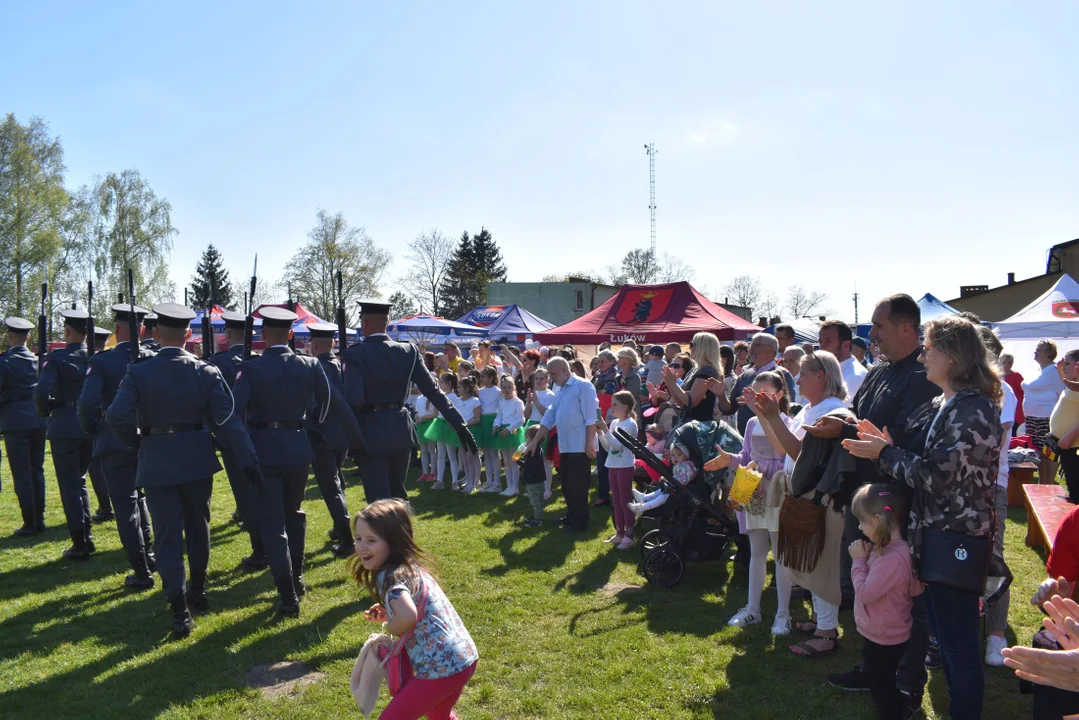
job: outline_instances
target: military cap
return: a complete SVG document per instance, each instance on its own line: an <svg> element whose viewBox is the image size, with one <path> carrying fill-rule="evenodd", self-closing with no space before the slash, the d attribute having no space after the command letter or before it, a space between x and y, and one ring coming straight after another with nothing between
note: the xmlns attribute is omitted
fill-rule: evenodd
<svg viewBox="0 0 1079 720"><path fill-rule="evenodd" d="M105 327L95 326L94 331L96 337L104 338L108 338L112 334L111 330Z"/></svg>
<svg viewBox="0 0 1079 720"><path fill-rule="evenodd" d="M229 310L222 313L222 318L227 329L244 329L246 320L246 316L238 312Z"/></svg>
<svg viewBox="0 0 1079 720"><path fill-rule="evenodd" d="M338 329L337 325L330 323L321 322L311 324L307 326L312 339L333 339Z"/></svg>
<svg viewBox="0 0 1079 720"><path fill-rule="evenodd" d="M132 304L124 303L118 303L111 306L110 310L114 313L116 322L127 322L131 313ZM135 305L134 310L137 322L150 313L148 309Z"/></svg>
<svg viewBox="0 0 1079 720"><path fill-rule="evenodd" d="M299 317L295 313L283 308L271 306L262 308L258 311L263 318L263 328L290 329Z"/></svg>
<svg viewBox="0 0 1079 720"><path fill-rule="evenodd" d="M64 320L64 324L79 332L85 332L87 328L87 322L89 315L86 310L72 309L63 309L60 313Z"/></svg>
<svg viewBox="0 0 1079 720"><path fill-rule="evenodd" d="M34 329L34 324L28 320L13 316L5 318L4 322L9 331L17 333L27 333Z"/></svg>
<svg viewBox="0 0 1079 720"><path fill-rule="evenodd" d="M143 325L146 329L153 329L158 323L158 316L152 310L144 316L142 321Z"/></svg>
<svg viewBox="0 0 1079 720"><path fill-rule="evenodd" d="M191 322L195 317L195 312L189 308L181 304L175 303L163 303L154 305L153 310L155 322L163 327L167 327L181 329L189 328ZM151 319L148 314L146 320Z"/></svg>
<svg viewBox="0 0 1079 720"><path fill-rule="evenodd" d="M390 310L391 304L379 299L364 299L357 302L360 306L362 315L378 315L387 316Z"/></svg>

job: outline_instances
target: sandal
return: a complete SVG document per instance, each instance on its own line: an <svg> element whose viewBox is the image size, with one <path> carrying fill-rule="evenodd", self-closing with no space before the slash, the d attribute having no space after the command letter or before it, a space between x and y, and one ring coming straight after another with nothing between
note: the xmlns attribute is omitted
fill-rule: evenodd
<svg viewBox="0 0 1079 720"><path fill-rule="evenodd" d="M608 506L610 503L609 499L600 498L595 500L591 503L591 507L597 507Z"/></svg>
<svg viewBox="0 0 1079 720"><path fill-rule="evenodd" d="M789 649L794 655L813 659L819 656L839 652L838 636L832 637L814 635L796 644L789 646ZM814 640L828 640L832 642L832 647L825 650L818 649L809 643Z"/></svg>
<svg viewBox="0 0 1079 720"><path fill-rule="evenodd" d="M796 630L802 633L810 635L815 635L818 626L814 620L809 620L807 621L796 621L793 625Z"/></svg>

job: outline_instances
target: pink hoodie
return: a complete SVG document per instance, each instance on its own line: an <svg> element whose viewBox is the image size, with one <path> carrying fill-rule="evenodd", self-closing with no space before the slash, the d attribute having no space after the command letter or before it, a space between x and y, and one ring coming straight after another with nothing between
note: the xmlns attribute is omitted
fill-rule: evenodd
<svg viewBox="0 0 1079 720"><path fill-rule="evenodd" d="M880 645L896 645L907 641L911 635L913 597L921 594L924 588L913 572L910 548L907 542L899 539L891 542L881 553L874 548L868 557L854 560L851 574L855 590L855 601L854 606L857 629L862 636Z"/></svg>

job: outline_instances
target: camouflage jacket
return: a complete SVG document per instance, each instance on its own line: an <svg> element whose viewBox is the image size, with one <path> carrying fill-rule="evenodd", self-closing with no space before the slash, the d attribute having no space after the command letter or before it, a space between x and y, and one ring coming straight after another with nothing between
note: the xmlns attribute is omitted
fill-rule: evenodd
<svg viewBox="0 0 1079 720"><path fill-rule="evenodd" d="M915 500L915 507L921 506L920 512L912 513L911 524L914 556L920 558L920 529L929 527L975 536L990 537L995 529L994 506L1002 433L998 410L987 396L972 390L964 390L957 393L938 417L944 396L938 396L912 413L907 423L907 432L914 434L928 426L924 451L917 453L891 446L884 449L878 461L883 472L912 487L922 502Z"/></svg>

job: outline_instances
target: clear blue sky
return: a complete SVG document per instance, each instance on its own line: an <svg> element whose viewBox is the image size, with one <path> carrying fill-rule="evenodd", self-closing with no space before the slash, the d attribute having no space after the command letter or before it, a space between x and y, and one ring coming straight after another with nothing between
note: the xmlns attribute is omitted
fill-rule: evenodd
<svg viewBox="0 0 1079 720"><path fill-rule="evenodd" d="M649 238L647 141L657 145L658 247L694 263L697 284L718 291L733 274L759 274L781 297L792 282L832 293L831 305L851 320L854 283L863 294L862 320L874 299L892 291L955 297L961 284L1004 284L1008 270L1023 278L1043 272L1047 247L1079 236L1078 6L1071 2L930 2L891 3L580 2L512 3L6 3L0 111L45 118L64 143L71 187L106 172L136 167L171 205L178 235L170 267L178 288L188 283L198 254L209 241L219 245L234 275L248 275L257 248L261 269L271 278L305 238L319 207L342 212L398 257L388 277L404 272L404 245L419 232L435 226L451 236L488 226L503 249L512 280L537 280L548 272L605 267Z"/></svg>

